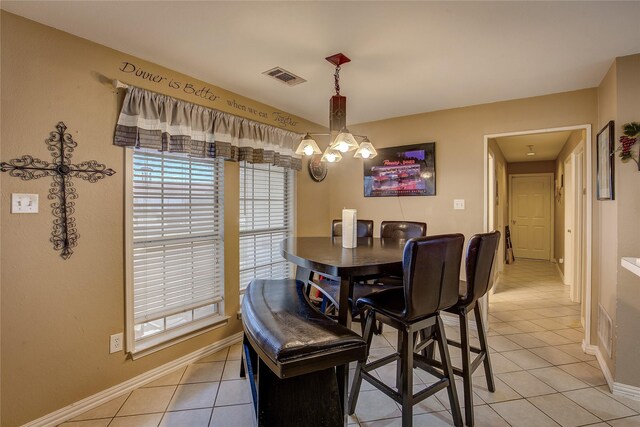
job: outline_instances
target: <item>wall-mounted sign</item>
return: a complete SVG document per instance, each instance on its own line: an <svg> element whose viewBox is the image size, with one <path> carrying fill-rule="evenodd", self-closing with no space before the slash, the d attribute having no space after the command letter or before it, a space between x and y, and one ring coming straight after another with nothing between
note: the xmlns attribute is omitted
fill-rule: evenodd
<svg viewBox="0 0 640 427"><path fill-rule="evenodd" d="M436 194L435 169L435 142L416 145L393 147L378 149L378 154L375 158L366 160L364 164L364 197L411 196L431 196Z"/></svg>

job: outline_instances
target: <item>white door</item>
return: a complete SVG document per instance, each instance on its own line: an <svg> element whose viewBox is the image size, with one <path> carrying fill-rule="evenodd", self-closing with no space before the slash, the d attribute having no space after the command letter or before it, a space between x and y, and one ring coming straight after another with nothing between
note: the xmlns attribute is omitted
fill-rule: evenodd
<svg viewBox="0 0 640 427"><path fill-rule="evenodd" d="M511 180L511 233L514 256L518 258L526 258L546 260L550 260L551 234L551 199L550 195L551 183L550 175L512 175Z"/></svg>

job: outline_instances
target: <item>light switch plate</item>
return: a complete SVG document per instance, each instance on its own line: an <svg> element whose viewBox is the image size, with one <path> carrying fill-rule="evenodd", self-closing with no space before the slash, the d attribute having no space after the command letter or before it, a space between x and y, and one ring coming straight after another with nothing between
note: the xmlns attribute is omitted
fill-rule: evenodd
<svg viewBox="0 0 640 427"><path fill-rule="evenodd" d="M463 199L454 199L454 210L464 210L465 208L465 200Z"/></svg>
<svg viewBox="0 0 640 427"><path fill-rule="evenodd" d="M12 205L11 213L38 213L38 202L39 198L38 194L28 194L12 193Z"/></svg>

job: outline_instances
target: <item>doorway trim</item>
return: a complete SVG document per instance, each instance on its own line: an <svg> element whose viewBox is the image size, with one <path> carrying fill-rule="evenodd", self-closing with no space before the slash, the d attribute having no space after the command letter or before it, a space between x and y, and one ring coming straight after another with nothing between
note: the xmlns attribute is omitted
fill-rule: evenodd
<svg viewBox="0 0 640 427"><path fill-rule="evenodd" d="M483 228L485 232L489 231L488 218L488 147L489 139L506 136L514 136L562 131L585 130L585 143L584 147L585 161L584 177L586 185L586 202L585 223L583 227L585 239L586 252L585 267L585 293L584 297L585 311L585 335L582 344L583 351L592 345L591 338L592 285L591 280L592 271L591 267L592 261L592 213L593 203L592 194L593 190L592 179L592 171L593 167L592 156L592 129L590 124L584 124L571 126L502 133L484 135L483 159L484 175L484 185ZM487 310L485 309L483 314L487 315Z"/></svg>
<svg viewBox="0 0 640 427"><path fill-rule="evenodd" d="M573 295L573 290L575 286L575 280L574 268L576 263L575 250L575 240L576 232L575 228L576 208L576 196L575 191L577 187L575 181L575 156L572 151L564 162L564 168L563 172L564 180L563 194L564 200L564 228L562 231L562 238L564 242L564 251L563 256L564 260L563 279L564 284L570 287L570 299L575 302Z"/></svg>
<svg viewBox="0 0 640 427"><path fill-rule="evenodd" d="M508 179L507 181L509 186L508 195L508 217L507 224L511 225L512 217L512 205L511 201L513 200L513 179L519 177L544 177L548 179L549 187L549 216L550 214L549 222L550 226L548 238L549 240L549 257L548 261L555 259L554 237L555 223L555 211L553 191L554 179L553 180L554 173L529 173L527 174L508 174Z"/></svg>
<svg viewBox="0 0 640 427"><path fill-rule="evenodd" d="M583 254L585 248L582 245L585 219L582 215L582 207L585 203L586 196L583 192L586 178L585 169L581 163L585 155L585 141L581 141L570 154L569 158L571 166L571 183L573 187L572 195L574 208L571 220L574 229L570 240L573 246L572 258L567 260L565 255L565 270L569 265L573 276L569 278L571 300L575 302L581 302L586 292L582 287L583 279L587 272L585 269ZM581 312L581 320L585 323L585 319ZM565 206L569 194L568 191L565 200Z"/></svg>

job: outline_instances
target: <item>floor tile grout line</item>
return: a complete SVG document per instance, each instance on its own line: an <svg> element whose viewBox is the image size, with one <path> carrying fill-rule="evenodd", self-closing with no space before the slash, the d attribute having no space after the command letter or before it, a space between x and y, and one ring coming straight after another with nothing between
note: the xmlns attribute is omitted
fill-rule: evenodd
<svg viewBox="0 0 640 427"><path fill-rule="evenodd" d="M189 365L186 366L181 375L177 385L175 385L175 387L170 399L168 401L162 416L161 417L157 425L160 426L165 416L168 408L171 403L171 402L176 394L178 388L182 383L182 379L183 379Z"/></svg>
<svg viewBox="0 0 640 427"><path fill-rule="evenodd" d="M216 394L216 396L214 399L211 413L209 417L208 427L209 425L210 427L213 419L213 414L215 410L218 397L220 393L220 389L222 384L223 379L225 370L226 370L228 360L229 360L230 349L231 345L227 349L227 353L225 358L224 365L222 371L221 376ZM242 358L241 360L241 365L242 363Z"/></svg>
<svg viewBox="0 0 640 427"><path fill-rule="evenodd" d="M588 413L592 415L602 422L606 422L605 420L598 416L587 408L581 405L580 404L564 394L564 392L559 392L555 394L560 394L564 397L568 399L579 407L586 411ZM529 402L533 405L537 407L541 411L546 413L543 409L537 406L534 402ZM550 418L551 416L547 414ZM585 389L580 389L583 390ZM590 423L593 424L595 423Z"/></svg>
<svg viewBox="0 0 640 427"><path fill-rule="evenodd" d="M129 392L126 398L122 404L120 405L118 409L115 413L111 420L107 426L107 427L111 425L111 424L118 414L122 409L131 396L134 390L133 390ZM137 387L136 390L138 389Z"/></svg>
<svg viewBox="0 0 640 427"><path fill-rule="evenodd" d="M601 386L594 386L593 388L602 394L613 399L617 402L621 404L631 410L637 414L635 415L640 415L640 411L637 410L627 405L623 402L619 400L614 397L610 397L599 388ZM624 418L629 418L627 417L621 417ZM621 397L625 397L623 396L618 396Z"/></svg>

